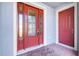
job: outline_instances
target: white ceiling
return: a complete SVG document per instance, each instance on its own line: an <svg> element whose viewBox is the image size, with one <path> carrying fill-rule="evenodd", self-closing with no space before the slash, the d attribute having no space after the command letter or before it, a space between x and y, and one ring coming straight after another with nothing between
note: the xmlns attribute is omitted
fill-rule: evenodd
<svg viewBox="0 0 79 59"><path fill-rule="evenodd" d="M41 2L43 3L48 6L49 6L53 8L55 8L64 4L69 4L73 2Z"/></svg>

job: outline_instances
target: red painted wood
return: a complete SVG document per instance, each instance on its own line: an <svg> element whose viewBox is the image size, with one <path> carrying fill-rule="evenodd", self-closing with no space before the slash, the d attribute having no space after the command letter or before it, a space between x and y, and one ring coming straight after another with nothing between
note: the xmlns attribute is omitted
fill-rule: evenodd
<svg viewBox="0 0 79 59"><path fill-rule="evenodd" d="M23 11L20 11L19 7L23 5L22 3L17 3L17 6L18 18L17 28L18 26L17 30L18 28L18 32L17 35L18 33L17 37L18 35L17 40L17 50L19 50L23 49L23 40L20 39L23 38L19 36L19 14L23 14Z"/></svg>
<svg viewBox="0 0 79 59"><path fill-rule="evenodd" d="M28 25L27 23L28 21L28 5L24 4L24 23L23 21L24 25L24 41L23 46L24 44L24 49L27 48L28 48L28 27L27 29Z"/></svg>
<svg viewBox="0 0 79 59"><path fill-rule="evenodd" d="M39 34L38 32L39 30L39 23L40 19L39 18L39 14L42 14L43 17L43 10L37 8L23 3L18 2L17 5L18 19L18 24L17 22L18 27L17 25L18 29L18 35L17 39L18 37L17 42L17 50L26 49L26 48L35 46L41 44L43 44L43 32ZM36 16L35 14L36 18L36 35L34 36L28 36L28 11L30 10L35 10L36 12ZM23 40L19 40L22 38L20 37L19 36L19 15L20 13L23 14ZM20 11L19 6L20 8L23 4L23 9L24 10ZM42 16L42 25L44 20ZM44 31L43 27L45 26L42 27L43 31Z"/></svg>
<svg viewBox="0 0 79 59"><path fill-rule="evenodd" d="M44 23L43 25L44 21L44 17L43 19L44 15L44 11L40 9L39 10L39 16L41 13L42 17L42 31L43 32L39 33L39 44L43 44L43 36L44 38L43 34L44 35L43 31L44 33ZM40 23L40 18L39 21ZM40 26L40 24L38 25ZM41 27L39 27L39 28L40 28Z"/></svg>
<svg viewBox="0 0 79 59"><path fill-rule="evenodd" d="M63 11L59 12L59 42L64 44L67 45L74 47L74 7L72 7Z"/></svg>
<svg viewBox="0 0 79 59"><path fill-rule="evenodd" d="M35 36L28 36L28 47L32 47L36 45L38 45L38 41L37 32ZM36 18L36 33L38 29L38 22L37 24L38 18L38 9L35 8L31 6L30 7L29 5L28 10L35 10L36 12L36 16L35 14Z"/></svg>

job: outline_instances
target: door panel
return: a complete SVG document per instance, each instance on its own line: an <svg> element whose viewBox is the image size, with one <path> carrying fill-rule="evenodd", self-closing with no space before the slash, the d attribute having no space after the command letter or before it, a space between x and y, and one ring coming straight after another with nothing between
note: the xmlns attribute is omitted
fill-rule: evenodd
<svg viewBox="0 0 79 59"><path fill-rule="evenodd" d="M17 8L18 6L17 10L18 8L18 25L17 23L18 27L17 25L18 29L18 37L17 44L18 42L17 46L17 50L19 50L23 49L23 38L24 40L23 35L23 4L21 3L17 3Z"/></svg>
<svg viewBox="0 0 79 59"><path fill-rule="evenodd" d="M59 42L64 44L67 45L74 47L74 7L72 7L63 11L59 12Z"/></svg>
<svg viewBox="0 0 79 59"><path fill-rule="evenodd" d="M37 9L33 7L29 6L28 9L28 45L29 47L37 45L38 43L37 30L38 29L36 20L39 20L37 19L38 17L38 9Z"/></svg>

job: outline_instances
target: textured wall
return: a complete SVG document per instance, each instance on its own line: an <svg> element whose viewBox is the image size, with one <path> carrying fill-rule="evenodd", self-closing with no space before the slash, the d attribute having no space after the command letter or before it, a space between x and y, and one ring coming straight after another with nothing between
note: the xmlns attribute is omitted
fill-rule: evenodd
<svg viewBox="0 0 79 59"><path fill-rule="evenodd" d="M0 55L4 55L5 56L9 55L13 55L13 3L8 2L6 3L4 2L0 2Z"/></svg>

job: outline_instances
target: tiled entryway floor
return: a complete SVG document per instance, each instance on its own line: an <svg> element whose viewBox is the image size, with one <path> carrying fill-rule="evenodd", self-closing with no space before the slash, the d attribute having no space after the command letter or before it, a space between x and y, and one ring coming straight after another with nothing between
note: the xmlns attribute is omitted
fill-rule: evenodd
<svg viewBox="0 0 79 59"><path fill-rule="evenodd" d="M60 45L56 44L50 44L52 45L45 46L38 49L36 49L32 51L22 54L20 55L23 56L77 56L77 52L75 51Z"/></svg>

